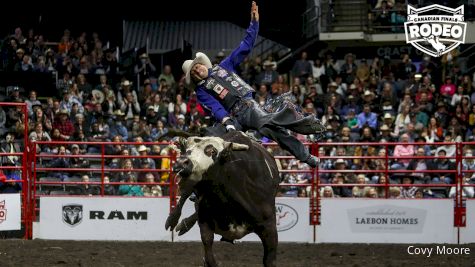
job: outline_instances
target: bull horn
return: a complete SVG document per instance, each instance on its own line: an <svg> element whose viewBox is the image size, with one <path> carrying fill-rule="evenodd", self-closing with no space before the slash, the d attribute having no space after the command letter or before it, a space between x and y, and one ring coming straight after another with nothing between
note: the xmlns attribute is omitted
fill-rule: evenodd
<svg viewBox="0 0 475 267"><path fill-rule="evenodd" d="M241 151L248 150L249 148L249 146L244 144L229 142L225 141L224 146L225 147L229 147L234 151Z"/></svg>
<svg viewBox="0 0 475 267"><path fill-rule="evenodd" d="M186 153L187 145L188 147L188 142L186 138L180 137L178 140L178 148L179 148L181 153L184 154Z"/></svg>

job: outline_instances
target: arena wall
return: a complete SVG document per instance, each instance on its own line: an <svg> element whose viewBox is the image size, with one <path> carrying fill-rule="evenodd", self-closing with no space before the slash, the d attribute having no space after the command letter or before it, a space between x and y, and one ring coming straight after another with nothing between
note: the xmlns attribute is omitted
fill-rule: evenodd
<svg viewBox="0 0 475 267"><path fill-rule="evenodd" d="M458 240L458 230L461 229L460 239L462 243L474 242L474 225L467 223L467 227L463 228L454 227L454 205L452 199L425 200L383 199L376 201L369 199L321 199L321 225L310 225L309 198L298 198L278 197L276 201L277 219L280 242L319 243L445 243L456 244ZM44 239L82 240L175 241L200 241L199 227L195 226L191 231L182 236L166 231L164 227L168 213L169 199L165 198L81 197L41 197L40 221L33 226L33 237ZM467 219L474 222L475 212L475 200L467 200ZM193 203L188 201L183 210L182 219L194 212ZM66 208L79 207L77 213L67 218ZM241 241L258 241L258 237L254 234L245 237ZM216 235L214 240L219 240L220 236Z"/></svg>

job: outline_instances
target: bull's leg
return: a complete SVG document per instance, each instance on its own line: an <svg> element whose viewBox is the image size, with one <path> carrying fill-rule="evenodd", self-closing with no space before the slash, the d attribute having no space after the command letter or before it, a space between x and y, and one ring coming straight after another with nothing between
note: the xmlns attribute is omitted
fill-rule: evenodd
<svg viewBox="0 0 475 267"><path fill-rule="evenodd" d="M166 221L165 227L167 231L169 227L171 231L172 231L178 223L181 213L184 204L193 191L193 188L194 184L188 184L184 183L181 187L180 185L181 192L181 196L178 203L174 210L170 213Z"/></svg>
<svg viewBox="0 0 475 267"><path fill-rule="evenodd" d="M171 212L167 218L165 226L166 230L170 229L172 231L178 223L179 217L180 219L182 209L184 204L186 200L189 196L184 196L182 195L176 207Z"/></svg>
<svg viewBox="0 0 475 267"><path fill-rule="evenodd" d="M186 233L187 232L194 226L198 219L198 208L199 202L198 198L195 202L195 212L190 216L184 219L180 222L176 228L176 231L180 232L177 234L180 236Z"/></svg>
<svg viewBox="0 0 475 267"><path fill-rule="evenodd" d="M198 218L198 213L196 212L190 216L184 219L177 225L176 230L176 231L180 232L177 234L180 236L184 234L190 230L195 224Z"/></svg>
<svg viewBox="0 0 475 267"><path fill-rule="evenodd" d="M202 222L204 223L199 223L201 238L204 248L205 257L204 258L204 266L207 267L216 267L217 265L214 254L212 248L213 243L214 239L214 232L206 222Z"/></svg>
<svg viewBox="0 0 475 267"><path fill-rule="evenodd" d="M261 227L256 233L260 238L263 244L264 252L263 263L265 267L275 267L276 265L277 250L278 240L278 236L276 227L276 223L275 218Z"/></svg>

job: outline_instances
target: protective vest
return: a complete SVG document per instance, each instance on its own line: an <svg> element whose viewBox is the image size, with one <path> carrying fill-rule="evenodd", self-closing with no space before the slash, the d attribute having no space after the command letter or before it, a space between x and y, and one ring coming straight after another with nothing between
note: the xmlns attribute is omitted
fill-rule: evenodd
<svg viewBox="0 0 475 267"><path fill-rule="evenodd" d="M252 87L243 81L236 73L230 72L218 65L215 65L211 70L209 77L205 80L203 84L207 91L209 93L215 97L223 106L225 109L229 110L242 98L256 91Z"/></svg>

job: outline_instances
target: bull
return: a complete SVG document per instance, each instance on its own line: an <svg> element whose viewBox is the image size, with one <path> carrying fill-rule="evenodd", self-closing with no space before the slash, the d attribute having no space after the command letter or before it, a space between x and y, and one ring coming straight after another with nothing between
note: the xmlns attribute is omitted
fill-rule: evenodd
<svg viewBox="0 0 475 267"><path fill-rule="evenodd" d="M177 224L184 203L193 191L197 194L195 205L196 213L182 221L177 228L181 234L189 230L197 220L205 253L204 258L205 266L217 266L212 247L215 233L221 235L223 241L232 242L245 236L250 233L256 233L261 240L264 250L263 262L265 266L275 266L278 238L276 224L275 197L277 193L280 179L277 165L272 155L262 146L241 132L234 131L226 134L221 137L191 137L187 138L185 158L180 164L178 174L181 178L179 183L181 196L176 208L172 212L167 220L166 228L174 229Z"/></svg>

